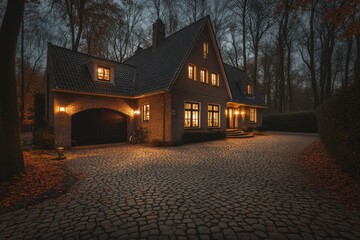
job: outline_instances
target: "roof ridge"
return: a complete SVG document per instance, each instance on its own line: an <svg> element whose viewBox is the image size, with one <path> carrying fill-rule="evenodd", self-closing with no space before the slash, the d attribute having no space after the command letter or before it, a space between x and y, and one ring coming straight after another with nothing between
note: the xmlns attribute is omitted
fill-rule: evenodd
<svg viewBox="0 0 360 240"><path fill-rule="evenodd" d="M181 32L186 29L190 27L191 26L196 25L194 24L201 22L199 21L203 21L205 18L209 18L210 20L210 15L207 15L198 20L182 28L168 36L163 39L163 41L164 41L172 37L178 33ZM125 60L126 61L127 61L139 54L144 53L142 52L147 51L151 49L152 49L153 46L152 45L148 47L143 49L137 53L134 54L130 57Z"/></svg>
<svg viewBox="0 0 360 240"><path fill-rule="evenodd" d="M78 51L66 48L67 47L63 47L56 45L55 45L50 42L48 44L49 48L50 47L62 49L67 51L83 55L100 60L106 61L118 64L120 64L135 68L136 70L136 66L123 62L120 62L104 58L100 57L99 57L85 53Z"/></svg>
<svg viewBox="0 0 360 240"><path fill-rule="evenodd" d="M207 22L210 21L209 15L207 15L200 20L195 23L198 23L204 20L204 19L208 19L208 21L206 21L201 25L201 29L199 29L191 44L187 49L187 51L185 55L177 69L173 78L170 82L167 88L167 90L171 90L172 87L176 79L176 77L179 72L182 68L184 63L188 58L195 43L198 39L200 35L204 30L204 26L205 27ZM182 30L185 29L184 27ZM190 26L194 24L189 25Z"/></svg>

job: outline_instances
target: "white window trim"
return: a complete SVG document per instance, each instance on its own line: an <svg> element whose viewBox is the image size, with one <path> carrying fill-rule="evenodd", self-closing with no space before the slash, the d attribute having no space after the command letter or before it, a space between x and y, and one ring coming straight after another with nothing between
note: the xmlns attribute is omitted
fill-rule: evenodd
<svg viewBox="0 0 360 240"><path fill-rule="evenodd" d="M142 122L149 122L151 118L150 115L151 113L150 112L151 110L150 103L145 103L141 105L141 114ZM148 120L144 120L144 107L145 105L149 105L149 119Z"/></svg>
<svg viewBox="0 0 360 240"><path fill-rule="evenodd" d="M201 129L201 113L202 111L201 106L201 102L193 101L184 101L183 108L183 114L184 112L183 119L183 125L184 129ZM197 127L185 127L185 104L188 103L198 103L199 105L199 126Z"/></svg>
<svg viewBox="0 0 360 240"><path fill-rule="evenodd" d="M255 108L249 108L249 121L252 125L253 124L257 123L257 109ZM254 109L254 120L256 121L251 121L251 109Z"/></svg>
<svg viewBox="0 0 360 240"><path fill-rule="evenodd" d="M221 128L221 104L215 103L210 103L206 104L209 106L210 105L217 105L219 108L219 126L217 127L210 127L208 126L208 128L215 129ZM208 115L208 108L207 110L207 117ZM208 125L208 121L207 124Z"/></svg>

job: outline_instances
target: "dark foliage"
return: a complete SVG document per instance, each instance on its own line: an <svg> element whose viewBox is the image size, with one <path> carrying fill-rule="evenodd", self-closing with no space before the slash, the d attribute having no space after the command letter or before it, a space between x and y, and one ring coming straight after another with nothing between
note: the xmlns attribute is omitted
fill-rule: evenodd
<svg viewBox="0 0 360 240"><path fill-rule="evenodd" d="M360 83L350 88L345 89L332 97L318 108L316 112L319 129L319 134L321 139L329 153L335 157L336 161L342 165L347 170L353 173L360 178L360 120L359 122L360 114Z"/></svg>
<svg viewBox="0 0 360 240"><path fill-rule="evenodd" d="M226 135L226 133L227 132L218 130L220 131L215 130L217 131L199 131L185 132L182 139L183 143L188 143L201 142L215 140L221 139L225 139Z"/></svg>
<svg viewBox="0 0 360 240"><path fill-rule="evenodd" d="M263 125L266 130L281 131L297 132L316 133L317 131L317 127L316 116L314 112L293 112L295 113L276 114L265 116L263 118Z"/></svg>
<svg viewBox="0 0 360 240"><path fill-rule="evenodd" d="M34 129L40 128L46 126L45 113L45 98L44 94L37 93L34 97Z"/></svg>
<svg viewBox="0 0 360 240"><path fill-rule="evenodd" d="M37 147L41 149L53 149L54 147L54 133L53 129L49 127L44 126L39 128L34 129L33 136L33 140Z"/></svg>

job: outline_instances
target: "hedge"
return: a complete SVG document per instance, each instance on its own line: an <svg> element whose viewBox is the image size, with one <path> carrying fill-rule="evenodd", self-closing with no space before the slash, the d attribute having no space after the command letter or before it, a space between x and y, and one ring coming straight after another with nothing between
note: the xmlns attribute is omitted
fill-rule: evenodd
<svg viewBox="0 0 360 240"><path fill-rule="evenodd" d="M196 131L186 132L183 134L182 141L184 143L188 143L201 142L215 140L221 139L225 139L226 137L226 132L224 131L217 130L213 131Z"/></svg>
<svg viewBox="0 0 360 240"><path fill-rule="evenodd" d="M279 131L298 132L313 133L317 133L317 124L315 112L294 112L292 113L275 114L264 116L263 119L263 123L264 129L268 130Z"/></svg>
<svg viewBox="0 0 360 240"><path fill-rule="evenodd" d="M45 95L40 93L36 93L34 97L34 129L40 128L46 126L45 115Z"/></svg>
<svg viewBox="0 0 360 240"><path fill-rule="evenodd" d="M351 88L344 89L329 99L316 110L319 134L321 139L329 153L335 158L337 162L347 170L360 178L360 83L359 83Z"/></svg>
<svg viewBox="0 0 360 240"><path fill-rule="evenodd" d="M33 130L33 140L36 146L41 149L53 149L55 144L54 137L54 133L52 128L48 127L40 127Z"/></svg>

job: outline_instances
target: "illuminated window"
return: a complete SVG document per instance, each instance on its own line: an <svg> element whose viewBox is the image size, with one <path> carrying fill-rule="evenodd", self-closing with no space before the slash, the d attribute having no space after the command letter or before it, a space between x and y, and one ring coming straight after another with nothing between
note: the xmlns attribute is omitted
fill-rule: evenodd
<svg viewBox="0 0 360 240"><path fill-rule="evenodd" d="M211 78L211 84L214 86L219 86L219 74L215 73L212 73Z"/></svg>
<svg viewBox="0 0 360 240"><path fill-rule="evenodd" d="M97 79L99 80L106 81L110 81L110 68L99 66L98 65L97 72Z"/></svg>
<svg viewBox="0 0 360 240"><path fill-rule="evenodd" d="M200 72L200 82L204 83L208 83L208 73L206 69L201 69Z"/></svg>
<svg viewBox="0 0 360 240"><path fill-rule="evenodd" d="M219 119L220 113L220 106L218 105L209 104L208 107L208 127L220 127L220 123Z"/></svg>
<svg viewBox="0 0 360 240"><path fill-rule="evenodd" d="M149 121L150 119L150 104L145 104L143 105L142 106L142 117L143 121Z"/></svg>
<svg viewBox="0 0 360 240"><path fill-rule="evenodd" d="M255 123L256 123L256 109L254 108L250 108L250 122Z"/></svg>
<svg viewBox="0 0 360 240"><path fill-rule="evenodd" d="M189 64L188 67L188 78L192 80L196 80L196 69L195 65Z"/></svg>
<svg viewBox="0 0 360 240"><path fill-rule="evenodd" d="M206 59L207 59L208 53L208 43L207 42L203 42L203 58Z"/></svg>
<svg viewBox="0 0 360 240"><path fill-rule="evenodd" d="M185 119L184 126L187 128L198 128L199 126L200 108L199 103L185 102L185 116L184 121Z"/></svg>
<svg viewBox="0 0 360 240"><path fill-rule="evenodd" d="M251 84L247 84L247 95L252 95L253 93L252 85Z"/></svg>

